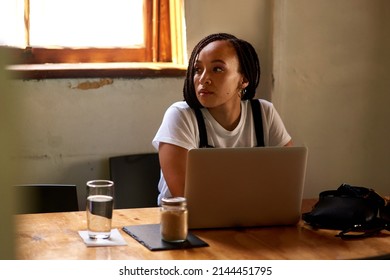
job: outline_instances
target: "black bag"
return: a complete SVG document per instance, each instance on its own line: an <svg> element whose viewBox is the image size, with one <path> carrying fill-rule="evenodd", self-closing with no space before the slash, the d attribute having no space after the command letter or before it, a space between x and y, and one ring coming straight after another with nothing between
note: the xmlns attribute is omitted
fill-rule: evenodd
<svg viewBox="0 0 390 280"><path fill-rule="evenodd" d="M378 233L383 229L390 230L390 203L384 198L371 189L364 187L351 186L347 184L343 184L336 190L330 190L321 192L319 196L319 200L314 206L311 212L303 213L302 218L306 223L315 228L320 228L342 230L337 236L343 238L359 238L371 236Z"/></svg>

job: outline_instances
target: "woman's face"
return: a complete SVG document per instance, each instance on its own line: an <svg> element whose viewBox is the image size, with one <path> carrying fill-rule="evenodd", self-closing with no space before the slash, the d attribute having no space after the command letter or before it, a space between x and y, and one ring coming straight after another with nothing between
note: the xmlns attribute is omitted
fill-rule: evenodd
<svg viewBox="0 0 390 280"><path fill-rule="evenodd" d="M212 42L202 49L197 58L194 66L195 74L193 78L194 80L195 91L198 99L204 108L216 108L220 106L228 106L227 108L231 108L230 106L236 106L241 103L240 93L248 84L248 83L244 76L240 72L239 61L235 50L232 44L229 41L223 40Z"/></svg>

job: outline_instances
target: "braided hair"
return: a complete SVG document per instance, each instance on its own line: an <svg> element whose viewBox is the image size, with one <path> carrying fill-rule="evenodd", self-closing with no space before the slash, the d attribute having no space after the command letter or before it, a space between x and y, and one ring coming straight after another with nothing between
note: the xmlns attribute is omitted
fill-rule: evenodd
<svg viewBox="0 0 390 280"><path fill-rule="evenodd" d="M235 48L238 58L241 72L249 82L248 86L246 87L242 96L242 100L246 100L251 99L255 96L256 90L260 81L260 62L256 51L252 45L248 42L226 33L215 33L217 34L212 34L202 39L194 48L191 54L184 84L183 91L184 99L191 108L201 108L203 107L197 98L195 90L193 78L195 74L194 66L197 58L202 49L212 42L223 40L229 41Z"/></svg>

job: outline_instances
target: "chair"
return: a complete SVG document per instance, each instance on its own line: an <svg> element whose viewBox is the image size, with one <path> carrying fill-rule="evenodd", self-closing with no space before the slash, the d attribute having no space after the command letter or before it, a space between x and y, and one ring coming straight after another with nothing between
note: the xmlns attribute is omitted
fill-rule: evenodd
<svg viewBox="0 0 390 280"><path fill-rule="evenodd" d="M114 183L114 208L119 209L130 208L157 207L158 188L158 184L160 176L160 167L158 155L157 153L146 153L142 154L127 155L111 157L109 159L110 178Z"/></svg>
<svg viewBox="0 0 390 280"><path fill-rule="evenodd" d="M62 212L79 211L76 185L58 184L33 184L29 185L19 185L15 186L16 194L20 203L16 213L20 214L35 213Z"/></svg>

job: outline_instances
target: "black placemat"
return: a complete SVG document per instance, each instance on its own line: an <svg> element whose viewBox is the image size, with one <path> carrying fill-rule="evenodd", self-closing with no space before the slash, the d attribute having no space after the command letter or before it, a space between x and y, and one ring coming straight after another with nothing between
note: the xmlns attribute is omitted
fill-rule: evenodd
<svg viewBox="0 0 390 280"><path fill-rule="evenodd" d="M160 224L147 224L143 225L138 225L126 226L121 229L147 248L152 251L164 250L183 249L210 246L208 244L193 234L189 232L186 241L178 243L174 243L166 242L161 239L160 230Z"/></svg>

